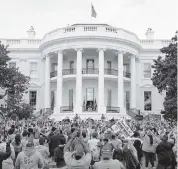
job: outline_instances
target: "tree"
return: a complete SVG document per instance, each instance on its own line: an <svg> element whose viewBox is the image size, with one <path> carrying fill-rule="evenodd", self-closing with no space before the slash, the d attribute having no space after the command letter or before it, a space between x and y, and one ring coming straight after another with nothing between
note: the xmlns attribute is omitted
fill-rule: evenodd
<svg viewBox="0 0 178 169"><path fill-rule="evenodd" d="M8 46L5 47L0 41L0 88L4 90L4 94L0 95L0 99L4 98L6 102L7 106L7 111L6 111L9 116L14 113L18 116L20 117L23 115L19 116L19 111L23 110L21 109L29 106L24 106L25 103L23 103L23 96L26 91L28 88L30 78L24 75L20 72L18 68L10 68L7 66L7 62L11 59L8 56L9 51L7 50Z"/></svg>
<svg viewBox="0 0 178 169"><path fill-rule="evenodd" d="M162 116L167 120L173 122L173 121L177 121L177 34L178 32L177 31L175 35L172 39L172 42L166 47L161 48L160 50L164 55L165 53L165 58L163 58L160 56L156 59L158 60L154 60L154 65L151 67L155 69L153 74L152 81L154 86L158 88L159 93L161 93L164 91L166 91L166 97L165 97L163 105L164 105L164 110L161 112L165 115Z"/></svg>

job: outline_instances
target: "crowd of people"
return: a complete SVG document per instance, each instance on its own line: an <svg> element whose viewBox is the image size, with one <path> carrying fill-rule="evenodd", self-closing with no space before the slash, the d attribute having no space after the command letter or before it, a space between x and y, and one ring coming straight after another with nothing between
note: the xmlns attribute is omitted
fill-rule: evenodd
<svg viewBox="0 0 178 169"><path fill-rule="evenodd" d="M176 126L171 126L166 122L154 120L144 120L139 124L134 120L122 119L133 132L133 134L128 137L125 136L122 130L116 132L113 128L113 125L117 125L118 119L104 120L94 120L90 118L82 120L78 117L74 119L65 119L58 122L48 119L44 121L30 120L24 120L18 121L8 120L6 123L2 122L0 126L1 137L0 150L0 169L40 169L38 168L49 169L52 161L56 163L56 168L69 169L146 169L150 168L163 169L175 169L177 166L177 135Z"/></svg>

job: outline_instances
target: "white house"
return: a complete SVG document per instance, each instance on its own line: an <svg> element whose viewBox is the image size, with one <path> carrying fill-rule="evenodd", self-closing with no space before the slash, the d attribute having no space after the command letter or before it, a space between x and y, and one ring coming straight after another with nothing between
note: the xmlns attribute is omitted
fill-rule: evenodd
<svg viewBox="0 0 178 169"><path fill-rule="evenodd" d="M163 108L164 95L159 94L157 90L152 84L151 78L154 70L150 67L154 60L161 54L159 49L167 45L172 41L154 39L154 31L149 28L146 33L146 39L139 39L136 34L120 28L116 28L106 24L75 24L70 26L54 30L45 34L43 39L35 39L35 31L33 27L29 30L27 39L0 39L2 43L9 46L10 58L9 66L19 67L20 71L31 78L28 94L23 98L32 105L36 111L46 108L50 108L54 109L54 117L72 116L77 113L87 117L95 117L104 114L112 117L123 115L131 108L135 108L145 113L159 113Z"/></svg>

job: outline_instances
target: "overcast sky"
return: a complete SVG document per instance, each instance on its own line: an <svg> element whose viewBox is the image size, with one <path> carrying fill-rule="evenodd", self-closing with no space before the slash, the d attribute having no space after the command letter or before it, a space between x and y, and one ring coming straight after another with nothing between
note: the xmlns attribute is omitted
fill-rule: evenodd
<svg viewBox="0 0 178 169"><path fill-rule="evenodd" d="M26 31L31 27L29 26L34 26L36 33L36 38L42 38L45 33L54 29L67 26L68 24L83 23L90 23L91 9L91 1L89 0L0 0L0 38L26 38L27 34ZM92 20L92 22L97 23L106 23L119 28L123 28L127 30L131 31L138 35L139 38L145 38L145 33L148 28L152 28L155 32L155 39L170 39L178 28L178 0L92 0L92 3L97 13L97 18Z"/></svg>

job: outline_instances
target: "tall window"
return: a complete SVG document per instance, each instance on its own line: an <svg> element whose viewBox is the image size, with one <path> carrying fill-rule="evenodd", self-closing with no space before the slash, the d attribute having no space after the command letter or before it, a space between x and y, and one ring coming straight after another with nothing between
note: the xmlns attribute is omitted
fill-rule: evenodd
<svg viewBox="0 0 178 169"><path fill-rule="evenodd" d="M123 66L124 72L130 73L128 72L130 72L129 68L129 64L124 64Z"/></svg>
<svg viewBox="0 0 178 169"><path fill-rule="evenodd" d="M52 67L51 68L52 72L58 71L57 70L57 63L52 63Z"/></svg>
<svg viewBox="0 0 178 169"><path fill-rule="evenodd" d="M108 90L108 92L107 105L109 107L111 107L112 103L112 90Z"/></svg>
<svg viewBox="0 0 178 169"><path fill-rule="evenodd" d="M51 91L51 108L53 111L55 104L55 91Z"/></svg>
<svg viewBox="0 0 178 169"><path fill-rule="evenodd" d="M73 106L73 89L70 89L69 92L69 108L71 108L72 110Z"/></svg>
<svg viewBox="0 0 178 169"><path fill-rule="evenodd" d="M113 68L112 67L111 61L107 61L107 68L109 69Z"/></svg>
<svg viewBox="0 0 178 169"><path fill-rule="evenodd" d="M35 109L36 109L37 97L37 91L30 91L29 96L30 105Z"/></svg>
<svg viewBox="0 0 178 169"><path fill-rule="evenodd" d="M70 74L73 74L74 65L74 61L71 61L69 62L70 66Z"/></svg>
<svg viewBox="0 0 178 169"><path fill-rule="evenodd" d="M36 77L38 76L38 63L36 62L31 62L30 65L30 77L33 77L31 78Z"/></svg>
<svg viewBox="0 0 178 169"><path fill-rule="evenodd" d="M86 89L87 95L87 101L93 101L94 99L94 88L88 88Z"/></svg>
<svg viewBox="0 0 178 169"><path fill-rule="evenodd" d="M126 110L129 110L130 108L130 91L125 91L125 99L124 99Z"/></svg>
<svg viewBox="0 0 178 169"><path fill-rule="evenodd" d="M151 95L151 91L144 91L144 110L147 111L151 111L152 109L152 102Z"/></svg>
<svg viewBox="0 0 178 169"><path fill-rule="evenodd" d="M151 64L149 63L144 63L144 78L151 78Z"/></svg>
<svg viewBox="0 0 178 169"><path fill-rule="evenodd" d="M16 62L10 62L9 64L9 68L16 68Z"/></svg>

